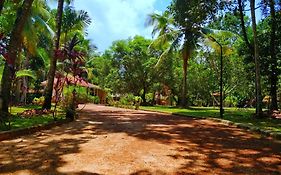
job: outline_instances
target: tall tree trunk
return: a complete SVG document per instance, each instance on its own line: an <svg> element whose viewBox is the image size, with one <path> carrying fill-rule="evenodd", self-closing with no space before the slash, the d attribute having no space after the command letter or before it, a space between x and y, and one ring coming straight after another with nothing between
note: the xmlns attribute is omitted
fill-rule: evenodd
<svg viewBox="0 0 281 175"><path fill-rule="evenodd" d="M22 94L20 100L21 103L26 104L26 100L28 91L28 77L23 77L22 80ZM26 58L24 64L24 69L28 69L29 67L29 59L31 56L27 50L27 53Z"/></svg>
<svg viewBox="0 0 281 175"><path fill-rule="evenodd" d="M16 80L15 78L14 85L14 100L12 100L12 104L18 105L20 103L21 95L22 80L21 78L17 78Z"/></svg>
<svg viewBox="0 0 281 175"><path fill-rule="evenodd" d="M183 66L183 77L181 99L181 105L182 107L186 107L187 105L187 100L186 96L187 92L187 70L188 60L190 55L189 50L187 46L187 44L185 44L185 45L182 52Z"/></svg>
<svg viewBox="0 0 281 175"><path fill-rule="evenodd" d="M22 35L21 35L24 28L24 26L29 16L31 10L32 4L34 0L24 0L22 7L19 9L17 13L17 17L13 28L7 50L8 50L6 61L2 77L0 98L2 98L0 105L0 111L4 113L8 113L8 110L10 99L11 84L14 77L14 69L15 63L18 58L21 47L22 39Z"/></svg>
<svg viewBox="0 0 281 175"><path fill-rule="evenodd" d="M0 16L2 11L2 10L4 6L5 0L0 0Z"/></svg>
<svg viewBox="0 0 281 175"><path fill-rule="evenodd" d="M242 0L238 0L238 6L240 19L242 32L244 40L248 48L252 55L254 55L254 51L253 51L254 49L252 45L250 44L246 30L244 18L244 14L243 12L244 6L243 8L244 4L243 5Z"/></svg>
<svg viewBox="0 0 281 175"><path fill-rule="evenodd" d="M45 100L43 106L44 109L49 109L51 108L51 104L53 91L53 83L54 81L57 64L57 59L55 55L55 53L51 59L50 66L50 67L47 79L47 85L45 91ZM58 1L57 14L56 22L57 28L55 46L55 50L58 50L60 45L61 30L62 22L63 8L64 4L64 0L60 0Z"/></svg>
<svg viewBox="0 0 281 175"><path fill-rule="evenodd" d="M15 78L14 83L13 81L14 85L13 83L14 86L12 90L13 93L14 91L14 100L12 97L12 104L15 104L16 105L20 103L21 92L22 80L21 78ZM22 69L21 64L21 60L20 56L19 57L15 62L15 71L21 70ZM20 54L20 50L18 54L20 55ZM22 49L22 46L21 47Z"/></svg>
<svg viewBox="0 0 281 175"><path fill-rule="evenodd" d="M141 97L143 101L143 104L146 105L147 105L146 102L147 104L146 99L146 95L147 89L145 81L144 83L143 86L144 84L142 96Z"/></svg>
<svg viewBox="0 0 281 175"><path fill-rule="evenodd" d="M256 19L255 12L255 0L250 0L251 16L252 20L252 24L254 43L254 50L255 66L256 82L255 80L256 92L256 117L262 117L262 98L261 94L260 73L260 66L259 55L257 39Z"/></svg>
<svg viewBox="0 0 281 175"><path fill-rule="evenodd" d="M277 85L278 79L277 66L277 62L275 49L276 31L276 21L275 6L275 2L274 0L270 0L269 3L270 7L271 21L271 35L270 44L271 66L270 80L271 84L270 91L271 99L271 103L270 110L276 110L278 109L277 98Z"/></svg>
<svg viewBox="0 0 281 175"><path fill-rule="evenodd" d="M27 77L23 77L22 83L23 89L20 102L24 104L26 104L28 89L28 78Z"/></svg>

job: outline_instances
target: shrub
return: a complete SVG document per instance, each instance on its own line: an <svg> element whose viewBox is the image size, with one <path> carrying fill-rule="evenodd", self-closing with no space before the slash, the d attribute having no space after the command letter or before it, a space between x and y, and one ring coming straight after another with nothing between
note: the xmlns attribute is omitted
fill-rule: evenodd
<svg viewBox="0 0 281 175"><path fill-rule="evenodd" d="M138 96L137 95L134 99L135 103L134 101L135 105L135 110L138 110L140 105L142 101L142 98Z"/></svg>
<svg viewBox="0 0 281 175"><path fill-rule="evenodd" d="M237 97L233 96L227 96L224 101L224 105L228 107L236 107L237 106L239 101Z"/></svg>
<svg viewBox="0 0 281 175"><path fill-rule="evenodd" d="M198 99L194 101L194 105L200 107L202 107L204 102L203 100L199 99Z"/></svg>
<svg viewBox="0 0 281 175"><path fill-rule="evenodd" d="M114 100L113 101L113 96L111 94L107 94L106 99L106 104L107 104L111 105L112 104Z"/></svg>
<svg viewBox="0 0 281 175"><path fill-rule="evenodd" d="M135 101L135 96L132 94L128 94L120 98L120 100L119 100L122 105L133 105Z"/></svg>
<svg viewBox="0 0 281 175"><path fill-rule="evenodd" d="M90 95L87 94L87 89L83 87L77 87L75 88L76 94L76 101L79 105L80 104L91 102ZM72 96L72 93L74 89L74 86L67 86L69 87L65 87L63 93L63 97L65 98L70 95Z"/></svg>
<svg viewBox="0 0 281 175"><path fill-rule="evenodd" d="M89 96L88 99L89 97L89 102L91 102L95 104L99 104L100 102L100 100L98 96Z"/></svg>
<svg viewBox="0 0 281 175"><path fill-rule="evenodd" d="M75 110L77 106L77 103L75 99L75 102L73 98L73 94L72 92L68 92L63 95L65 95L63 99L60 103L60 105L65 113L66 113L66 118L71 119L69 120L74 120L75 116L76 116L76 112Z"/></svg>
<svg viewBox="0 0 281 175"><path fill-rule="evenodd" d="M142 101L141 97L137 96L135 96L132 94L128 94L123 96L122 96L119 101L114 101L113 98L108 98L107 103L111 106L119 107L124 108L134 109L138 109Z"/></svg>
<svg viewBox="0 0 281 175"><path fill-rule="evenodd" d="M155 104L154 103L154 94L152 93L148 93L148 95L147 93L145 97L147 102L148 103L151 105Z"/></svg>
<svg viewBox="0 0 281 175"><path fill-rule="evenodd" d="M42 95L42 93L27 93L26 102L28 104L34 103L33 102L34 98L40 98Z"/></svg>
<svg viewBox="0 0 281 175"><path fill-rule="evenodd" d="M44 96L43 96L39 98L35 97L32 102L32 103L36 105L41 105L39 106L43 105L43 104L45 100Z"/></svg>

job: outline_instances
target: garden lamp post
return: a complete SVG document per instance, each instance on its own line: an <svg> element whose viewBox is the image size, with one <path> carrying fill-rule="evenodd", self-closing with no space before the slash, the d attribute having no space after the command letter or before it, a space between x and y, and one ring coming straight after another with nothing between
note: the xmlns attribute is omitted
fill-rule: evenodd
<svg viewBox="0 0 281 175"><path fill-rule="evenodd" d="M223 118L224 111L223 106L223 55L222 46L214 37L210 36L207 37L212 41L216 43L220 46L220 64L221 62L220 67L220 118Z"/></svg>

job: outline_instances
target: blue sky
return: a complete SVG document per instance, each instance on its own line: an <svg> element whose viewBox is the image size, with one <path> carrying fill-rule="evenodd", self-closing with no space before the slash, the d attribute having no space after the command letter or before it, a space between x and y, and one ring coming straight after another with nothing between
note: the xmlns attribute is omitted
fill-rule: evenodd
<svg viewBox="0 0 281 175"><path fill-rule="evenodd" d="M145 27L145 22L149 13L155 12L159 12L164 11L169 4L170 4L171 0L84 0L80 1L76 0L73 5L74 5L75 9L80 10L82 9L88 12L93 21L91 25L87 30L88 34L88 38L98 47L98 51L103 51L109 47L113 41L121 39L127 39L128 37L132 37L136 35L141 35L151 39L151 27Z"/></svg>
<svg viewBox="0 0 281 175"><path fill-rule="evenodd" d="M88 35L87 38L91 40L93 44L94 44L98 47L98 51L102 52L106 49L111 45L113 41L122 39L126 39L133 36L137 35L141 35L147 38L152 38L151 35L152 27L146 27L145 23L148 14L155 12L160 13L165 10L172 0L79 0L74 0L73 5L76 10L83 10L87 11L92 19L92 24L88 27L87 31ZM257 15L258 21L260 18L260 10L256 10L258 11ZM56 4L52 3L51 6L56 9Z"/></svg>

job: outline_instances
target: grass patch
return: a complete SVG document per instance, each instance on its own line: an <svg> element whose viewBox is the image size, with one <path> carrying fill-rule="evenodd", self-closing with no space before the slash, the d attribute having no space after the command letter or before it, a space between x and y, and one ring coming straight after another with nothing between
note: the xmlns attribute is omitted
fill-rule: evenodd
<svg viewBox="0 0 281 175"><path fill-rule="evenodd" d="M42 107L34 105L29 105L27 106L22 106L12 107L11 109L11 113L12 115L10 119L10 127L8 126L8 122L6 122L6 126L2 125L0 125L0 131L14 130L15 129L26 128L39 125L46 124L47 124L54 121L52 114L41 115L39 116L35 116L28 118L21 117L16 114L18 114L23 112L26 110L35 109L39 109ZM62 110L58 109L58 113L57 120L61 120L65 119L65 115L62 112Z"/></svg>
<svg viewBox="0 0 281 175"><path fill-rule="evenodd" d="M223 120L224 119L225 120L231 121L235 123L241 123L251 125L259 128L265 130L269 130L273 132L276 132L281 133L281 120L269 118L258 119L253 117L254 112L255 114L255 109L253 108L224 108L225 111ZM219 108L213 107L191 107L187 109L181 108L162 106L141 106L140 109L153 111L162 112L173 114L179 114L184 116L188 116L196 118L197 117L218 118L220 118L219 113Z"/></svg>

